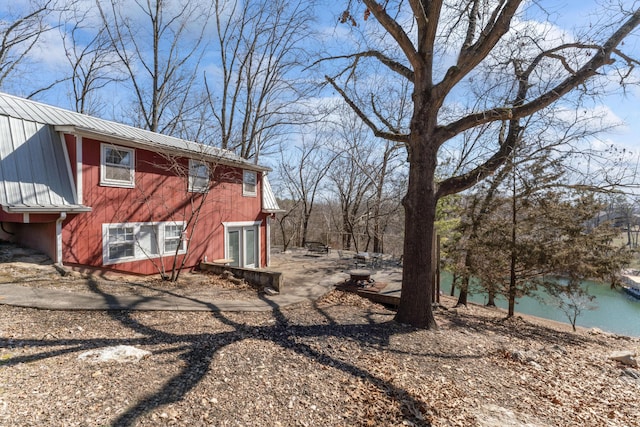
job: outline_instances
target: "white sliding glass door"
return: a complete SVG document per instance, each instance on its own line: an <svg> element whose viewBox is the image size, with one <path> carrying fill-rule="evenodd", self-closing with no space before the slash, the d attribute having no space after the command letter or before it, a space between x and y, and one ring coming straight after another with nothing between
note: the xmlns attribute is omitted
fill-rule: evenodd
<svg viewBox="0 0 640 427"><path fill-rule="evenodd" d="M238 267L255 268L259 267L260 251L260 247L259 230L260 222L252 222L250 223L224 223L225 231L225 258L234 260L228 265Z"/></svg>

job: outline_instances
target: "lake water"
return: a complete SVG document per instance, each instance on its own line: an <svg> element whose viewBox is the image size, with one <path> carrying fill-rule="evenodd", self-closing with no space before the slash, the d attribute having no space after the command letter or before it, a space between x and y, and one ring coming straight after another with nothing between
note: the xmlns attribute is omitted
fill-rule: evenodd
<svg viewBox="0 0 640 427"><path fill-rule="evenodd" d="M577 319L576 325L588 328L595 328L621 335L640 337L640 301L629 296L621 290L611 290L609 285L600 284L593 282L585 282L584 285L589 293L596 297L592 304L596 307L592 310L583 310ZM565 314L559 309L551 304L545 304L537 299L530 297L523 297L516 300L515 314L522 313L567 323L570 323ZM451 276L443 273L441 283L441 291L445 294L450 294ZM481 304L486 303L487 295L474 295L469 297L469 301ZM495 303L500 307L506 309L508 304L504 298L498 298Z"/></svg>

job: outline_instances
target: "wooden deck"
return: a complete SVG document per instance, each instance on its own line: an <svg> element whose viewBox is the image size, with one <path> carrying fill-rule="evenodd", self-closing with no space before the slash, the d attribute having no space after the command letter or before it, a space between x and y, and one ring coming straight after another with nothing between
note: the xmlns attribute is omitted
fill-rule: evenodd
<svg viewBox="0 0 640 427"><path fill-rule="evenodd" d="M383 292L372 292L365 289L361 290L357 290L357 294L374 302L382 304L387 306L398 307L400 299L400 289L396 290Z"/></svg>

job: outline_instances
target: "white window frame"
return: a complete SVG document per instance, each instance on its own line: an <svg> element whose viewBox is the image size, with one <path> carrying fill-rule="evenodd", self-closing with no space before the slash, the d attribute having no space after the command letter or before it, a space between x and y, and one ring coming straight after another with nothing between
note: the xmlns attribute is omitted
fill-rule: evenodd
<svg viewBox="0 0 640 427"><path fill-rule="evenodd" d="M162 243L161 248L162 246L161 252L165 254L176 254L176 247L171 248L167 250L167 244L170 242L177 242L183 246L178 251L178 253L185 248L185 232L183 223L179 224L166 224L166 223L161 226L162 230L161 232L163 237L161 241ZM177 228L178 233L173 232L169 234L166 232L168 227L172 228Z"/></svg>
<svg viewBox="0 0 640 427"><path fill-rule="evenodd" d="M106 229L106 234L104 240L105 250L103 254L104 258L111 261L117 260L128 259L132 258L135 254L136 241L135 240L135 229L133 226L125 224L120 224L116 225L112 225ZM112 243L110 238L111 236L111 230L117 231L118 230L123 230L124 234L131 236L131 240L126 239L122 240L118 240L113 243L118 244L123 244L130 245L132 250L133 255L124 257L115 258L111 259L109 256L109 252ZM132 231L128 231L129 228Z"/></svg>
<svg viewBox="0 0 640 427"><path fill-rule="evenodd" d="M159 258L165 256L171 256L176 254L176 250L165 251L165 246L167 239L174 240L177 236L166 236L165 231L167 226L175 226L182 227L182 232L180 236L182 240L180 249L177 253L179 255L186 254L187 250L187 239L184 231L187 223L183 221L169 221L167 222L149 222L127 223L106 223L102 224L103 245L103 265L108 265ZM110 230L118 228L133 228L133 235L134 255L132 256L110 259L109 254L110 240L109 242ZM145 226L152 226L155 232L156 243L155 247L157 253L149 253L142 247L140 230Z"/></svg>
<svg viewBox="0 0 640 427"><path fill-rule="evenodd" d="M250 197L257 197L257 172L249 170L243 170L243 196ZM253 183L248 182L248 177L252 177ZM253 186L253 189L248 188L249 184Z"/></svg>
<svg viewBox="0 0 640 427"><path fill-rule="evenodd" d="M229 252L229 231L239 231L241 235L240 254L240 259L238 260L234 259L237 263L239 267L244 268L246 267L246 261L244 255L246 248L245 235L245 231L250 228L254 229L255 233L255 246L256 251L255 255L256 259L256 266L251 268L260 268L262 252L261 229L262 221L244 221L242 222L223 222L224 236L224 254L226 259L230 259L232 255Z"/></svg>
<svg viewBox="0 0 640 427"><path fill-rule="evenodd" d="M204 193L209 190L210 182L210 168L208 163L206 162L193 159L189 159L189 165L188 190L191 192L199 192ZM196 185L197 180L198 178L202 179L206 179L206 185ZM201 166L204 166L206 170L206 175L201 175L197 174L202 170Z"/></svg>
<svg viewBox="0 0 640 427"><path fill-rule="evenodd" d="M113 145L114 144L102 143L101 146L101 156L100 185L107 186L129 188L135 188L135 149ZM129 172L129 177L128 181L109 178L106 177L107 167L120 167L125 168L120 165L112 164L107 164L107 151L108 149L121 151L129 153L131 161L128 168Z"/></svg>

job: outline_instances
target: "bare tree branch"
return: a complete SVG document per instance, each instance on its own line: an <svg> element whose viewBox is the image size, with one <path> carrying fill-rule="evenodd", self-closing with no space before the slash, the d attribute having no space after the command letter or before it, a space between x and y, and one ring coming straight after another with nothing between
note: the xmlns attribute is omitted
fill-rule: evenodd
<svg viewBox="0 0 640 427"><path fill-rule="evenodd" d="M400 25L392 18L387 13L383 5L374 0L362 0L368 9L373 15L396 41L398 45L414 68L414 70L419 60L416 49L411 40ZM433 3L438 3L437 1Z"/></svg>
<svg viewBox="0 0 640 427"><path fill-rule="evenodd" d="M509 119L526 116L550 105L598 73L601 67L612 64L614 60L610 57L622 40L629 35L631 31L640 24L640 8L598 49L591 59L571 75L554 87L536 98L517 107L509 108L496 108L467 116L439 129L439 133L444 139L448 139L470 128L492 121ZM538 60L533 62L526 75L528 76L543 56L548 56L548 51L538 55Z"/></svg>
<svg viewBox="0 0 640 427"><path fill-rule="evenodd" d="M375 136L394 141L404 143L408 142L408 135L384 132L378 129L377 127L368 117L348 96L335 82L331 77L325 76L326 79L343 98L345 101L373 132Z"/></svg>
<svg viewBox="0 0 640 427"><path fill-rule="evenodd" d="M395 61L378 51L370 50L353 54L321 58L313 62L310 66L305 68L306 69L310 68L323 62L342 59L358 59L367 57L371 57L376 59L393 71L405 78L410 82L414 82L414 75L413 71L399 62Z"/></svg>

